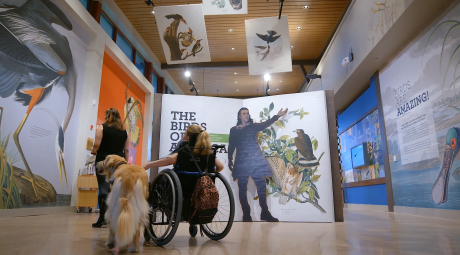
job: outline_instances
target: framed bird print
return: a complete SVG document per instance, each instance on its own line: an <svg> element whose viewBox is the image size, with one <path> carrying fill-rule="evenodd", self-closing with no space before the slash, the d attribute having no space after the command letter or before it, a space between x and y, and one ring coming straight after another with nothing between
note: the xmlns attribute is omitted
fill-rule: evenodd
<svg viewBox="0 0 460 255"><path fill-rule="evenodd" d="M204 15L218 15L239 14L246 14L248 13L247 2L249 0L203 0L203 9Z"/></svg>
<svg viewBox="0 0 460 255"><path fill-rule="evenodd" d="M245 21L249 70L249 75L258 75L267 73L292 72L292 63L290 43L288 21L288 16L281 16L281 20L277 17L272 17L248 20Z"/></svg>
<svg viewBox="0 0 460 255"><path fill-rule="evenodd" d="M207 62L211 61L202 6L202 4L195 4L193 5L169 6L155 7L155 16L162 45L167 63L172 64L194 63L201 62Z"/></svg>

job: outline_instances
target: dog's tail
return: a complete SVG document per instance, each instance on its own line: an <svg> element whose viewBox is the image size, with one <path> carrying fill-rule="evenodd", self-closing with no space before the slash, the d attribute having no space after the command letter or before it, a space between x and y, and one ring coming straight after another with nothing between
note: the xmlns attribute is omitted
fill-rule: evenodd
<svg viewBox="0 0 460 255"><path fill-rule="evenodd" d="M116 242L119 247L123 247L127 245L132 241L135 234L139 230L140 224L145 225L148 223L148 214L150 209L143 192L142 183L139 179L134 187L133 193L129 194L127 198L119 198L120 208L120 213L117 221L116 234Z"/></svg>

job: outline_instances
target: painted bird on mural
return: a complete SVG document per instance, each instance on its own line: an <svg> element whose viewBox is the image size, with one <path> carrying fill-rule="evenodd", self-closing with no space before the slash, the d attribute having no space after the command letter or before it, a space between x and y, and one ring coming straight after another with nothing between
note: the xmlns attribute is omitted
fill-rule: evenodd
<svg viewBox="0 0 460 255"><path fill-rule="evenodd" d="M15 95L15 101L27 107L26 114L13 135L14 140L29 176L21 176L31 183L35 196L38 197L37 188L40 188L48 192L52 189L35 177L23 151L19 139L20 133L30 114L33 114L34 107L47 99L54 88L62 88L68 95L68 101L64 120L59 124L55 146L61 185L64 178L67 185L67 180L64 159L64 135L72 115L75 103L76 89L76 74L71 50L69 44L68 39L55 28L56 25L68 30L72 30L72 24L63 12L54 4L50 1L32 0L11 0L8 4L0 3L0 43L0 97L7 98ZM55 107L65 107L56 103Z"/></svg>
<svg viewBox="0 0 460 255"><path fill-rule="evenodd" d="M179 14L172 14L164 16L168 19L172 19L183 22L184 24L188 24L187 23L183 17Z"/></svg>
<svg viewBox="0 0 460 255"><path fill-rule="evenodd" d="M185 47L189 47L195 39L193 33L193 31L189 28L188 32L185 33L181 32L180 32L178 36L180 40L181 39L182 39L181 44Z"/></svg>
<svg viewBox="0 0 460 255"><path fill-rule="evenodd" d="M298 202L297 193L300 186L303 176L303 172L299 173L297 169L294 164L290 163L286 165L283 159L278 157L266 157L272 170L272 178L274 184L280 187L282 195L279 199L279 204L285 205L291 198L293 199L295 198Z"/></svg>
<svg viewBox="0 0 460 255"><path fill-rule="evenodd" d="M126 126L128 131L130 135L131 144L136 147L140 140L141 130L137 124L140 119L142 123L142 128L144 127L144 123L141 104L139 99L136 100L128 94L129 84L128 84L125 93L124 117L125 119L123 123L126 122Z"/></svg>
<svg viewBox="0 0 460 255"><path fill-rule="evenodd" d="M202 48L200 42L201 44L201 40L197 40L195 44L192 49L192 54L194 57L196 53Z"/></svg>
<svg viewBox="0 0 460 255"><path fill-rule="evenodd" d="M242 9L242 1L244 0L230 0L230 4L233 8L234 10L238 10Z"/></svg>
<svg viewBox="0 0 460 255"><path fill-rule="evenodd" d="M257 36L266 42L267 42L267 44L275 42L277 39L281 37L281 35L277 35L276 36L277 32L273 30L268 30L266 35L263 35L256 33Z"/></svg>
<svg viewBox="0 0 460 255"><path fill-rule="evenodd" d="M314 156L313 151L312 143L310 137L306 134L305 134L303 129L295 129L297 130L293 131L297 133L297 137L295 137L294 142L295 140L295 145L298 151L299 161L298 165L301 167L306 168L310 168L319 166L320 164L317 158Z"/></svg>
<svg viewBox="0 0 460 255"><path fill-rule="evenodd" d="M261 60L261 61L265 59L268 55L270 50L270 46L268 45L266 46L254 46L258 49L259 49L261 50L256 50L256 54L257 56L261 55L263 56Z"/></svg>

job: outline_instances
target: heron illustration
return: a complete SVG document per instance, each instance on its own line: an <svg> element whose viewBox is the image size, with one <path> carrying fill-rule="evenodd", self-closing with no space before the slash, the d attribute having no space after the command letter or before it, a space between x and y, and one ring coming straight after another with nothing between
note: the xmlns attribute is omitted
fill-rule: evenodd
<svg viewBox="0 0 460 255"><path fill-rule="evenodd" d="M37 187L49 192L50 190L46 183L37 180L32 171L23 152L19 138L22 129L34 107L47 99L53 88L63 88L67 93L69 98L66 112L63 122L59 124L55 146L60 176L61 190L64 177L67 186L67 180L64 159L64 134L68 126L74 108L76 92L76 75L71 51L67 38L55 29L52 24L58 25L67 30L72 30L72 24L62 11L49 0L12 0L7 2L0 3L0 97L5 98L15 95L15 101L27 107L25 116L14 133L13 138L23 161L29 176L21 176L30 182L37 198L38 198Z"/></svg>

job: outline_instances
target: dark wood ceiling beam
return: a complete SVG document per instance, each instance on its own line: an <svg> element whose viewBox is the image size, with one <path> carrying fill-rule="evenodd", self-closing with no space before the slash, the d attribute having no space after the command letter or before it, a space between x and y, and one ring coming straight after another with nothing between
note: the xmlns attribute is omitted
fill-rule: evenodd
<svg viewBox="0 0 460 255"><path fill-rule="evenodd" d="M172 65L166 64L161 64L161 69L173 69L196 68L217 68L240 67L247 67L249 62L245 61L230 61L228 62L207 62L201 63L179 64ZM300 65L304 70L303 65L311 66L312 65L317 65L320 61L316 59L311 59L309 60L294 60L292 61L292 65Z"/></svg>

